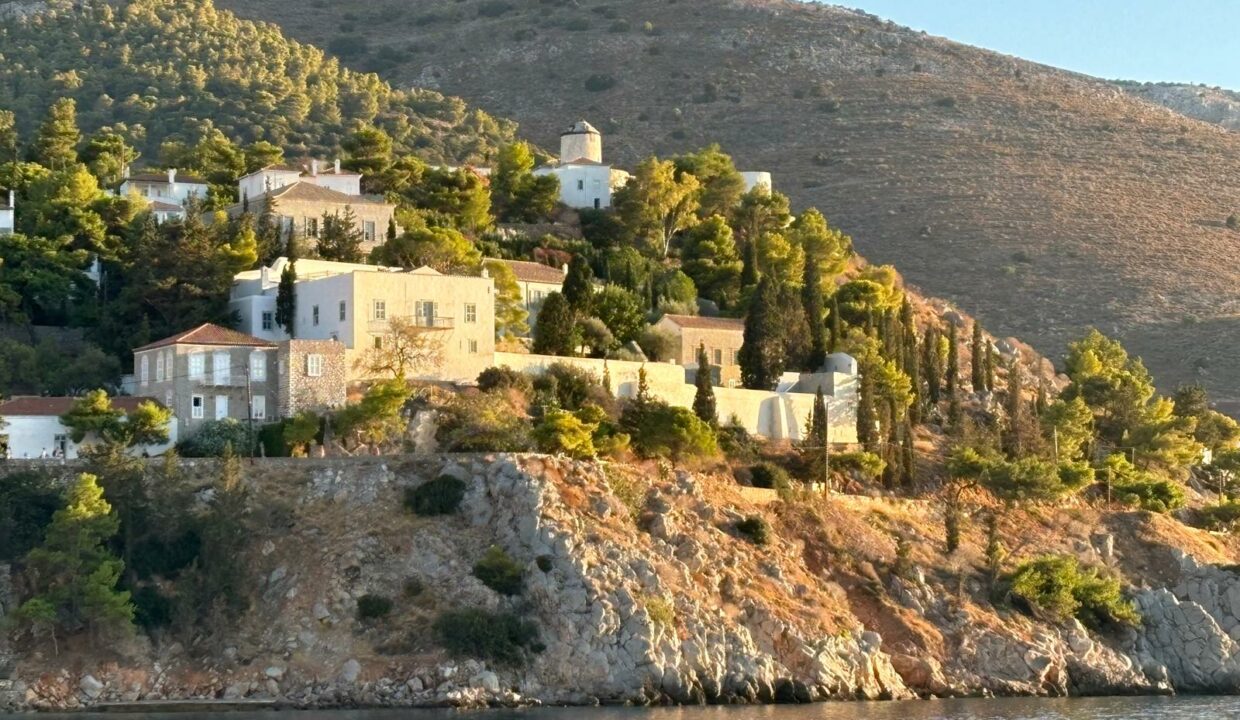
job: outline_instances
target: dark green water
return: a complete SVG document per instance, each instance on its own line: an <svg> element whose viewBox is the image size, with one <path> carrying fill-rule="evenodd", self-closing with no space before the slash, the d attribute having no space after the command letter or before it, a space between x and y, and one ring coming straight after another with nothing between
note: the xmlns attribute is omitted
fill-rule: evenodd
<svg viewBox="0 0 1240 720"><path fill-rule="evenodd" d="M139 714L131 715L108 714L40 715L39 719L78 720L240 720L415 720L595 720L827 720L1240 720L1240 697L1183 697L1179 698L1115 698L952 700L860 703L831 703L802 706L754 706L648 709L612 708L556 708L513 710L460 711L443 710L313 711L267 713L184 713L172 715Z"/></svg>

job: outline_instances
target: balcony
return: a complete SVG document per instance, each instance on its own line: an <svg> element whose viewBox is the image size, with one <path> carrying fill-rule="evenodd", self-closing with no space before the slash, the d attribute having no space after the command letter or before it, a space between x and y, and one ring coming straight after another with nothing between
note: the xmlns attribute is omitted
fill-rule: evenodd
<svg viewBox="0 0 1240 720"><path fill-rule="evenodd" d="M429 329L447 330L454 328L454 318L445 316L414 315L398 316L413 327ZM396 317L379 320L369 320L367 328L371 334L380 334L389 332L392 322Z"/></svg>

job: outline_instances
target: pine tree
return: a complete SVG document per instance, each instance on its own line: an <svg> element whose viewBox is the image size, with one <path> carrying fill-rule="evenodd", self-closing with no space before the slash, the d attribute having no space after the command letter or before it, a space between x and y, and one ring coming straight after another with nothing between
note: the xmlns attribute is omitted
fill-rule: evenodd
<svg viewBox="0 0 1240 720"><path fill-rule="evenodd" d="M279 219L275 212L276 201L269 197L262 204L262 208L258 215L255 229L257 234L259 263L263 266L269 266L283 251L282 232Z"/></svg>
<svg viewBox="0 0 1240 720"><path fill-rule="evenodd" d="M569 356L574 354L579 342L574 314L568 302L562 294L553 291L545 299L539 311L533 332L533 352L539 354Z"/></svg>
<svg viewBox="0 0 1240 720"><path fill-rule="evenodd" d="M828 352L833 353L838 351L842 333L839 303L837 294L833 294L831 299L829 334Z"/></svg>
<svg viewBox="0 0 1240 720"><path fill-rule="evenodd" d="M277 290L275 322L279 326L283 328L290 338L296 338L296 290L297 274L294 260L290 259L288 263L282 271Z"/></svg>
<svg viewBox="0 0 1240 720"><path fill-rule="evenodd" d="M593 271L583 254L575 254L571 260L563 283L561 292L578 317L583 319L591 315L591 308L594 291L593 284Z"/></svg>
<svg viewBox="0 0 1240 720"><path fill-rule="evenodd" d="M118 533L119 521L95 475L82 473L68 492L66 506L55 512L42 545L27 555L27 572L33 597L23 605L19 614L47 623L50 611L55 623L71 629L85 625L98 636L118 632L128 632L132 627L133 609L128 592L116 589L124 565L108 548L109 541Z"/></svg>
<svg viewBox="0 0 1240 720"><path fill-rule="evenodd" d="M819 266L816 261L806 261L804 267L802 293L802 303L810 333L809 350L805 364L807 370L816 371L824 366L827 352L827 343L823 299Z"/></svg>
<svg viewBox="0 0 1240 720"><path fill-rule="evenodd" d="M988 515L986 524L987 536L987 543L985 551L986 564L991 584L997 582L1002 573L1002 565L1007 553L999 533L998 515L992 512Z"/></svg>
<svg viewBox="0 0 1240 720"><path fill-rule="evenodd" d="M744 326L743 344L738 354L743 386L750 389L771 390L784 370L786 360L783 333L783 312L779 305L778 290L773 279L763 278L752 297Z"/></svg>
<svg viewBox="0 0 1240 720"><path fill-rule="evenodd" d="M987 389L985 370L985 352L983 348L983 338L980 323L974 319L972 327L971 356L971 381L974 392L981 392Z"/></svg>
<svg viewBox="0 0 1240 720"><path fill-rule="evenodd" d="M697 354L697 369L695 377L696 390L693 405L694 413L702 420L713 426L717 424L717 408L714 390L712 369L704 343L699 346Z"/></svg>
<svg viewBox="0 0 1240 720"><path fill-rule="evenodd" d="M32 160L50 169L63 171L78 162L78 146L81 140L81 135L77 124L75 100L69 98L60 98L51 107L46 118L40 127L30 151Z"/></svg>

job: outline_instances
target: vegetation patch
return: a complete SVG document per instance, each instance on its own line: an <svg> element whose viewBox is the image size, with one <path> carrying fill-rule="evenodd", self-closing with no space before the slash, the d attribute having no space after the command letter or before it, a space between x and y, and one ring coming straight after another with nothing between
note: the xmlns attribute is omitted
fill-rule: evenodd
<svg viewBox="0 0 1240 720"><path fill-rule="evenodd" d="M437 516L453 514L457 512L466 490L466 484L457 478L444 474L419 486L405 489L404 507L418 516Z"/></svg>
<svg viewBox="0 0 1240 720"><path fill-rule="evenodd" d="M772 536L772 531L768 522L762 516L752 515L743 519L736 524L737 532L752 543L759 546L764 546L768 544Z"/></svg>
<svg viewBox="0 0 1240 720"><path fill-rule="evenodd" d="M393 608L393 600L385 596L374 594L366 594L358 598L356 615L358 619L364 621L382 618L390 614Z"/></svg>
<svg viewBox="0 0 1240 720"><path fill-rule="evenodd" d="M484 660L510 666L519 666L523 664L529 652L541 652L542 646L538 639L538 630L535 624L510 613L495 613L480 609L469 608L443 612L434 622L433 629L437 642L444 648L455 655Z"/></svg>
<svg viewBox="0 0 1240 720"><path fill-rule="evenodd" d="M524 583L524 568L507 554L503 549L493 544L474 566L473 573L476 577L495 592L505 595L516 595L521 593Z"/></svg>
<svg viewBox="0 0 1240 720"><path fill-rule="evenodd" d="M1138 625L1140 616L1131 600L1124 599L1118 579L1101 576L1096 569L1082 567L1074 557L1062 555L1047 555L1020 565L1010 578L1010 592L1012 597L1032 611L1059 622L1075 617L1088 627L1096 630L1113 625Z"/></svg>

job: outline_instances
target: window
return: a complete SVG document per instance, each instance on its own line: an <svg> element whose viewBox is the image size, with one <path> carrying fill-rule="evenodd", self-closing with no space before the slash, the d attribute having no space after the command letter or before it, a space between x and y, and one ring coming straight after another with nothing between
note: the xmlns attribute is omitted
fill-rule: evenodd
<svg viewBox="0 0 1240 720"><path fill-rule="evenodd" d="M262 382L267 380L267 353L260 351L253 351L250 356L250 380Z"/></svg>
<svg viewBox="0 0 1240 720"><path fill-rule="evenodd" d="M262 420L266 418L265 396L260 394L258 395L254 395L251 400L251 415L253 419Z"/></svg>
<svg viewBox="0 0 1240 720"><path fill-rule="evenodd" d="M227 351L218 351L213 354L212 363L212 382L216 385L227 385L230 381L230 353Z"/></svg>
<svg viewBox="0 0 1240 720"><path fill-rule="evenodd" d="M215 420L222 420L228 418L229 414L229 398L225 395L215 395Z"/></svg>
<svg viewBox="0 0 1240 720"><path fill-rule="evenodd" d="M577 182L577 189L579 190L583 190L584 188L584 180L579 179Z"/></svg>
<svg viewBox="0 0 1240 720"><path fill-rule="evenodd" d="M468 352L471 354L478 354L478 341L472 339L468 341Z"/></svg>
<svg viewBox="0 0 1240 720"><path fill-rule="evenodd" d="M269 331L274 329L274 313L270 311L263 311L261 318L261 326L263 330Z"/></svg>
<svg viewBox="0 0 1240 720"><path fill-rule="evenodd" d="M323 356L319 354L310 354L306 356L306 372L309 377L319 377L322 375L323 363Z"/></svg>
<svg viewBox="0 0 1240 720"><path fill-rule="evenodd" d="M374 242L376 238L376 225L374 221L368 221L363 222L363 237L366 242Z"/></svg>
<svg viewBox="0 0 1240 720"><path fill-rule="evenodd" d="M735 349L731 349L729 352L730 357L729 360L729 365L738 365L738 351Z"/></svg>
<svg viewBox="0 0 1240 720"><path fill-rule="evenodd" d="M140 361L140 382L146 385L149 381L149 356L143 355Z"/></svg>
<svg viewBox="0 0 1240 720"><path fill-rule="evenodd" d="M714 359L713 361L716 366L722 365L723 361L723 349L714 349L713 352Z"/></svg>
<svg viewBox="0 0 1240 720"><path fill-rule="evenodd" d="M439 316L437 303L429 300L420 300L415 302L415 324L424 327L436 327L436 320Z"/></svg>
<svg viewBox="0 0 1240 720"><path fill-rule="evenodd" d="M374 349L382 349L383 344L382 343L382 336L375 336L373 340L373 345Z"/></svg>
<svg viewBox="0 0 1240 720"><path fill-rule="evenodd" d="M320 314L318 305L312 305L312 325L317 326L319 325Z"/></svg>
<svg viewBox="0 0 1240 720"><path fill-rule="evenodd" d="M346 301L340 300L338 306L338 317L341 322L346 321Z"/></svg>
<svg viewBox="0 0 1240 720"><path fill-rule="evenodd" d="M162 382L164 379L164 357L162 353L156 355L156 361L155 378L156 382Z"/></svg>
<svg viewBox="0 0 1240 720"><path fill-rule="evenodd" d="M202 419L204 416L204 397L201 395L193 395L191 401L191 418L196 419Z"/></svg>
<svg viewBox="0 0 1240 720"><path fill-rule="evenodd" d="M305 217L303 220L304 234L308 237L318 237L318 218Z"/></svg>
<svg viewBox="0 0 1240 720"><path fill-rule="evenodd" d="M386 304L384 300L373 300L373 319L378 320L386 320Z"/></svg>
<svg viewBox="0 0 1240 720"><path fill-rule="evenodd" d="M464 309L464 321L467 323L477 323L477 305L472 303L466 303Z"/></svg>
<svg viewBox="0 0 1240 720"><path fill-rule="evenodd" d="M166 373L166 377L169 382L174 381L174 362L175 360L173 351L170 348L166 353L165 367Z"/></svg>
<svg viewBox="0 0 1240 720"><path fill-rule="evenodd" d="M165 391L164 403L165 407L169 408L173 408L174 396L173 390L169 389Z"/></svg>
<svg viewBox="0 0 1240 720"><path fill-rule="evenodd" d="M205 357L203 353L197 352L189 354L189 375L192 380L201 380L205 374Z"/></svg>

